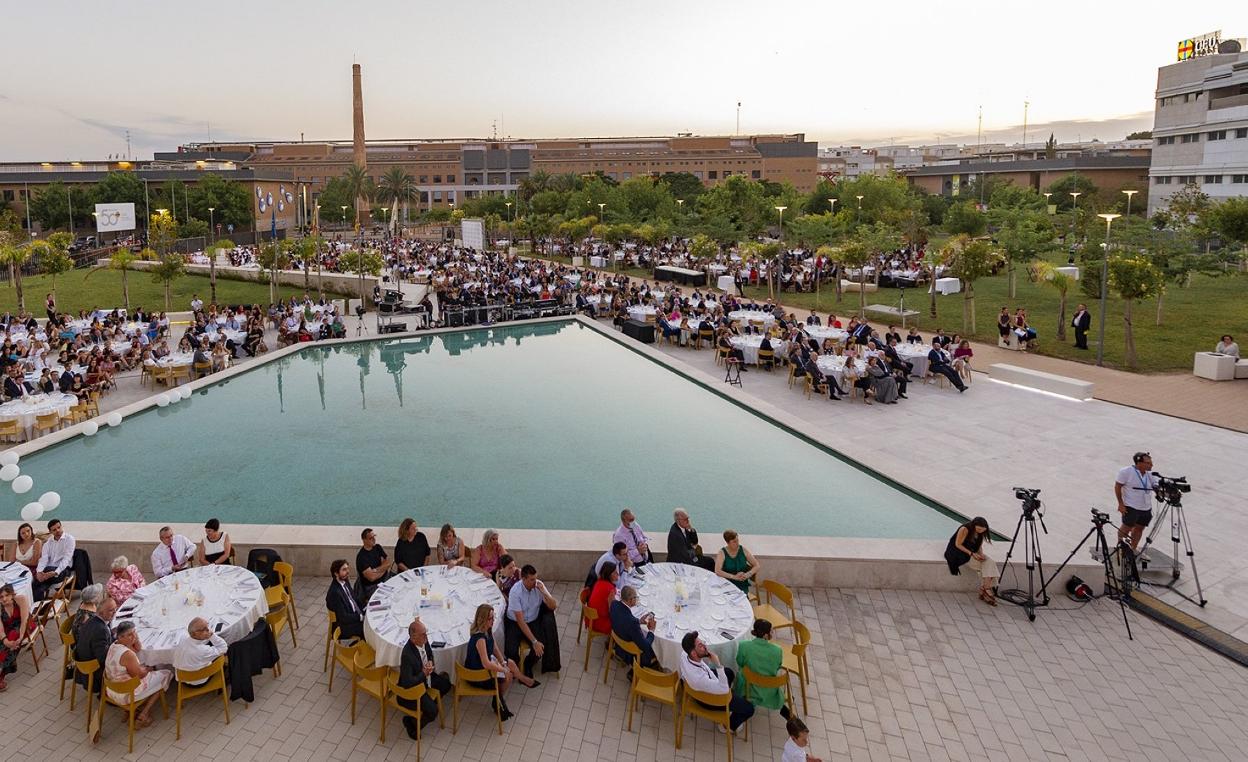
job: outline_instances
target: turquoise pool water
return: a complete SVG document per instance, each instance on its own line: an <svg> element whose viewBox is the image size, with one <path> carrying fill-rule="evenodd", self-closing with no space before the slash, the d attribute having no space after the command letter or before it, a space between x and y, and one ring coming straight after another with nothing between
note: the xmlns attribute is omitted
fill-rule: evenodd
<svg viewBox="0 0 1248 762"><path fill-rule="evenodd" d="M671 523L672 507L685 506L703 533L733 527L741 533L914 538L946 538L956 522L932 506L575 321L487 329L307 349L208 388L188 401L129 417L121 427L63 443L23 458L22 469L35 479L37 493L56 489L64 499L56 515L65 520L201 521L214 516L228 524L251 523L396 526L408 514L427 530L448 521L461 526L604 530L617 526L620 508L631 506L648 532L660 536Z"/></svg>

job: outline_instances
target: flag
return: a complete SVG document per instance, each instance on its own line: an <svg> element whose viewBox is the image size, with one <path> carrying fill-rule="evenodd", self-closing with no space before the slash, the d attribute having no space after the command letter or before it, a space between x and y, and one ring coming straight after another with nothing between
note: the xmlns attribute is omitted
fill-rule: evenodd
<svg viewBox="0 0 1248 762"><path fill-rule="evenodd" d="M275 208L270 207L271 211L271 238L276 241L277 235L277 229L275 213Z"/></svg>

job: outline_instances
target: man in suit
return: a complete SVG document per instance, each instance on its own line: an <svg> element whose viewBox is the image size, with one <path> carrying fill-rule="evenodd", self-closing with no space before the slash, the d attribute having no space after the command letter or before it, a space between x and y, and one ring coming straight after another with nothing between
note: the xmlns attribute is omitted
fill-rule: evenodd
<svg viewBox="0 0 1248 762"><path fill-rule="evenodd" d="M4 382L4 396L10 400L21 398L23 395L33 391L33 387L22 378L19 370L16 375L6 375Z"/></svg>
<svg viewBox="0 0 1248 762"><path fill-rule="evenodd" d="M692 527L690 518L686 511L680 507L674 510L674 522L669 530L667 542L667 562L698 566L712 572L714 568L714 560L703 556L697 551L698 535L696 530Z"/></svg>
<svg viewBox="0 0 1248 762"><path fill-rule="evenodd" d="M821 320L817 314L812 311L806 319L806 324L812 326L817 326L821 325Z"/></svg>
<svg viewBox="0 0 1248 762"><path fill-rule="evenodd" d="M648 613L642 620L634 616L631 610L637 603L637 591L631 586L627 585L621 590L620 599L612 602L608 611L612 630L620 640L633 643L641 652L640 665L649 668L658 668L658 663L653 648L654 632L656 621L653 613ZM632 657L617 646L614 651L617 657L627 662Z"/></svg>
<svg viewBox="0 0 1248 762"><path fill-rule="evenodd" d="M1090 327L1091 319L1085 304L1080 303L1075 314L1072 318L1071 324L1074 328L1075 334L1075 347L1078 349L1088 350L1087 337L1087 333Z"/></svg>
<svg viewBox="0 0 1248 762"><path fill-rule="evenodd" d="M350 564L344 559L338 559L331 563L331 582L326 597L326 607L336 616L336 623L341 632L341 638L363 638L363 612L352 590L350 580Z"/></svg>
<svg viewBox="0 0 1248 762"><path fill-rule="evenodd" d="M871 329L869 324L865 321L858 324L854 330L852 336L856 344L863 346L867 345L871 335Z"/></svg>
<svg viewBox="0 0 1248 762"><path fill-rule="evenodd" d="M441 695L447 695L452 689L451 681L445 673L435 672L433 651L428 641L428 631L420 619L416 617L408 627L409 639L402 650L399 681L399 687L410 688L422 683L429 690L435 691ZM421 728L434 721L438 715L438 707L435 697L428 692L419 699L421 714ZM408 734L413 739L417 739L418 731L414 718L404 715L403 723ZM400 699L400 705L415 708L408 700Z"/></svg>
<svg viewBox="0 0 1248 762"><path fill-rule="evenodd" d="M966 392L966 387L956 370L951 366L948 353L938 345L934 343L928 354L930 372L943 374L960 392Z"/></svg>

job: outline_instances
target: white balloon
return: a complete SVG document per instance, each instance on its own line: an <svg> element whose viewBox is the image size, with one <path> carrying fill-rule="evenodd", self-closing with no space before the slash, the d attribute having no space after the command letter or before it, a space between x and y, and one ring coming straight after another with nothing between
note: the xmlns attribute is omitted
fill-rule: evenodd
<svg viewBox="0 0 1248 762"><path fill-rule="evenodd" d="M189 387L177 387L180 389L180 393L183 399L190 399L193 393Z"/></svg>
<svg viewBox="0 0 1248 762"><path fill-rule="evenodd" d="M16 465L19 461L19 455L11 450L0 453L0 466L9 465Z"/></svg>
<svg viewBox="0 0 1248 762"><path fill-rule="evenodd" d="M42 516L44 512L44 508L39 502L33 502L25 505L21 510L21 516L24 521L31 522L38 521Z"/></svg>
<svg viewBox="0 0 1248 762"><path fill-rule="evenodd" d="M0 468L0 479L6 482L10 482L17 478L20 474L20 467L14 464L6 464Z"/></svg>
<svg viewBox="0 0 1248 762"><path fill-rule="evenodd" d="M99 426L95 421L88 421L84 423L82 431L85 436L93 436L98 432Z"/></svg>
<svg viewBox="0 0 1248 762"><path fill-rule="evenodd" d="M170 403L170 399L169 395L165 394L161 394L155 397L155 402L158 407L167 407Z"/></svg>
<svg viewBox="0 0 1248 762"><path fill-rule="evenodd" d="M109 414L106 420L107 424L111 427L115 427L120 426L122 422L122 418L121 414L117 412L114 412Z"/></svg>
<svg viewBox="0 0 1248 762"><path fill-rule="evenodd" d="M61 496L56 491L49 491L44 493L39 497L38 502L45 511L51 511L56 509L61 503Z"/></svg>
<svg viewBox="0 0 1248 762"><path fill-rule="evenodd" d="M14 492L18 494L23 494L31 490L34 483L32 478L28 475L22 475L14 479L11 486Z"/></svg>
<svg viewBox="0 0 1248 762"><path fill-rule="evenodd" d="M179 390L176 388L169 393L169 400L170 404L175 404L181 400L182 396Z"/></svg>

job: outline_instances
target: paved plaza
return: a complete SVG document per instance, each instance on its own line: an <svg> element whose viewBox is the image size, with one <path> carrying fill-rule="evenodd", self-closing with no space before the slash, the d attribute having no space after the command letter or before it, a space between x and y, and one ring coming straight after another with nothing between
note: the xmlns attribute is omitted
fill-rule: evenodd
<svg viewBox="0 0 1248 762"><path fill-rule="evenodd" d="M1242 708L1248 705L1248 671L1155 624L1132 615L1135 642L1127 643L1117 605L1102 600L1076 610L1044 611L1033 625L1014 606L987 607L969 595L872 590L798 589L798 616L812 631L808 724L812 730L813 752L825 760L1175 760L1236 760L1248 743ZM288 760L414 759L414 744L391 717L385 745L378 742L379 714L375 701L360 695L358 723L350 725L350 685L340 671L331 694L321 670L326 620L322 602L326 583L320 575L298 577L295 591L301 620L298 649L281 635L282 677L257 676L255 704L231 703L231 724L224 726L220 702L203 696L186 705L182 740L175 741L173 716L136 733L134 755L126 755L126 735L120 712L110 708L98 747L86 742L83 712L57 700L60 647L55 645L42 673L35 676L26 657L0 700L6 728L4 759L20 759L37 750L40 758L63 760L135 759L162 762L172 759ZM648 706L634 720L633 733L623 729L628 681L618 669L604 686L598 640L585 673L583 648L576 647L575 585L557 582L564 672L531 691L515 685L507 695L515 717L498 737L487 702L465 700L458 736L448 727L430 732L422 745L426 760L726 760L726 739L704 722L688 721L682 750L674 749L671 710ZM735 740L736 760L777 760L785 731L780 715L760 709L751 722L751 741Z"/></svg>

